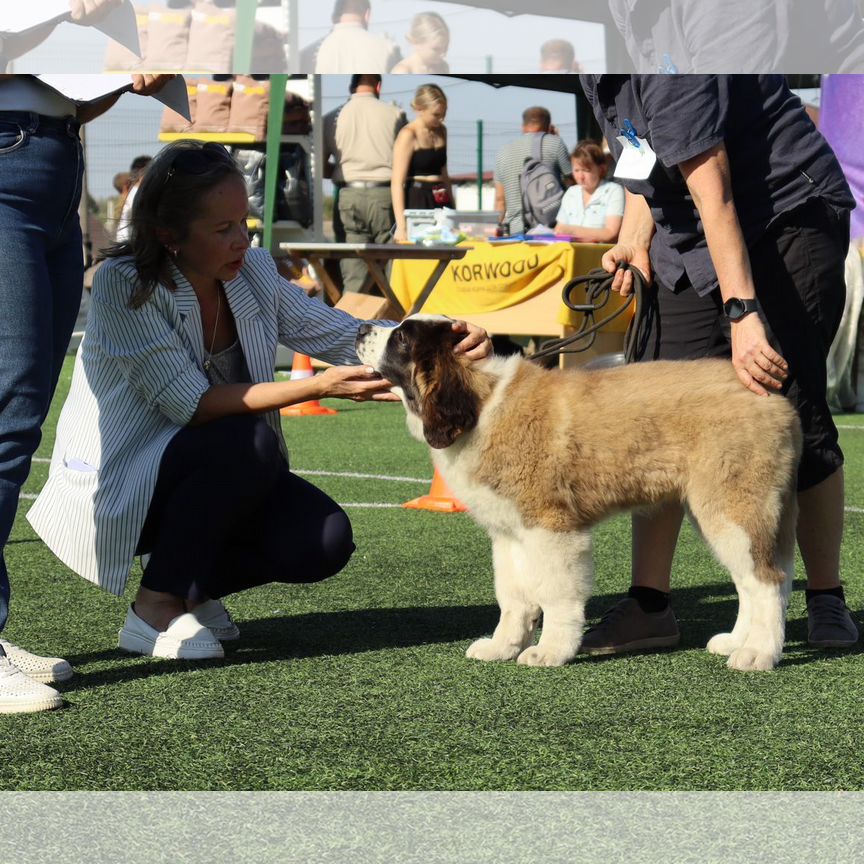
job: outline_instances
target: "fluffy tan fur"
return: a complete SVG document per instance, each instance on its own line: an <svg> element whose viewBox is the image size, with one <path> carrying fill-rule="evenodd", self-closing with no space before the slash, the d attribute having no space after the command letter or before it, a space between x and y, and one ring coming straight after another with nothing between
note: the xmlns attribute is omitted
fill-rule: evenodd
<svg viewBox="0 0 864 864"><path fill-rule="evenodd" d="M496 557L496 591L512 608L514 591L525 597L525 609L539 607L546 613L542 647L550 616L532 594L565 593L573 580L583 587L569 591L577 607L587 596L592 577L584 553L591 526L613 513L675 500L685 503L717 557L732 572L741 600L737 630L709 642L709 650L729 655L734 668L771 668L779 659L786 598L793 573L795 512L794 479L800 452L800 427L793 407L780 396L758 397L743 388L728 361L654 362L601 371L548 371L518 357L471 363L454 355L448 324L424 317L406 320L397 331L382 329L358 340L359 354L397 384L409 413L409 429L432 445L434 461L455 493L496 541L510 538L509 558L529 561L500 584ZM579 635L559 633L549 651L530 650L524 633L512 645L484 646L482 660L518 656L521 662L553 664L570 660L578 648L584 611L567 615L570 629L579 620ZM541 554L556 575L543 582L531 560ZM525 622L534 614L523 609Z"/></svg>

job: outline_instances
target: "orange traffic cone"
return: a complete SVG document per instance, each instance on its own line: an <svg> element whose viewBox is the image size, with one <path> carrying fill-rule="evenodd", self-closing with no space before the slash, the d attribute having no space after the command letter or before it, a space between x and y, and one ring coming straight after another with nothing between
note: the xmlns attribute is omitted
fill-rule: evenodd
<svg viewBox="0 0 864 864"><path fill-rule="evenodd" d="M412 500L403 504L403 508L435 511L440 512L467 512L467 507L454 497L436 468L434 472L430 490L428 494Z"/></svg>
<svg viewBox="0 0 864 864"><path fill-rule="evenodd" d="M279 413L284 416L334 415L338 413L336 410L322 406L318 400L312 400L283 407ZM292 365L290 380L298 380L313 377L314 373L309 356L295 352Z"/></svg>

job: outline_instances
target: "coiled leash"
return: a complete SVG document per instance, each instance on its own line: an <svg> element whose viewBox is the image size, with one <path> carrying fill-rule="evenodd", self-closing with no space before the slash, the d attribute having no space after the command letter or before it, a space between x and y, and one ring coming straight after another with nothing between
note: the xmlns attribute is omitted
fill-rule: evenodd
<svg viewBox="0 0 864 864"><path fill-rule="evenodd" d="M624 344L625 362L629 363L636 359L644 348L650 329L649 324L652 311L648 301L647 283L640 270L622 261L617 265L617 270L629 270L633 276L633 291L622 306L600 321L595 321L595 316L610 300L615 273L609 273L601 268L595 268L585 275L574 278L563 289L562 300L568 308L583 315L582 325L577 332L567 337L543 342L538 350L527 358L533 361L540 361L556 355L578 353L587 350L594 344L596 333L616 318L625 313L635 298L636 310L625 333ZM572 292L584 285L586 303L575 303L571 298ZM578 348L569 347L584 340L590 340Z"/></svg>

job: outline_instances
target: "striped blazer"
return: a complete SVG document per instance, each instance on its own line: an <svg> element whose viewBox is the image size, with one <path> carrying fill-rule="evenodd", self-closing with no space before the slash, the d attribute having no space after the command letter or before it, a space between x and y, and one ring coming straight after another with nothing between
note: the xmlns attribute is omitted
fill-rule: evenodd
<svg viewBox="0 0 864 864"><path fill-rule="evenodd" d="M161 456L173 436L190 421L203 394L210 386L203 370L203 337L199 303L191 285L174 267L175 292L160 284L144 306L133 310L127 305L138 275L130 258L108 260L95 275L85 336L76 356L71 388L59 419L48 481L27 515L29 522L57 557L84 578L115 594L122 595L157 480ZM308 298L300 288L281 278L268 251L250 248L239 275L224 285L252 383L272 381L278 343L335 364L350 365L359 363L354 345L360 320ZM278 410L263 415L277 434L287 460Z"/></svg>

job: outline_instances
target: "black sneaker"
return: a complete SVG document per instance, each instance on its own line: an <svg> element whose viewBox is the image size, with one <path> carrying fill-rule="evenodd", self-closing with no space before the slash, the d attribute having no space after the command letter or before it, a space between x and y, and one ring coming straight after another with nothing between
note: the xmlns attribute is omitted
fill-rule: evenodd
<svg viewBox="0 0 864 864"><path fill-rule="evenodd" d="M819 594L812 597L807 605L808 617L808 644L813 647L822 648L842 648L854 646L858 641L859 633L844 602L838 597L828 594Z"/></svg>
<svg viewBox="0 0 864 864"><path fill-rule="evenodd" d="M585 631L579 653L594 655L614 654L678 646L680 639L680 633L671 605L661 612L650 613L643 611L635 598L627 597L605 612L598 624Z"/></svg>

